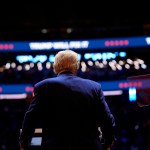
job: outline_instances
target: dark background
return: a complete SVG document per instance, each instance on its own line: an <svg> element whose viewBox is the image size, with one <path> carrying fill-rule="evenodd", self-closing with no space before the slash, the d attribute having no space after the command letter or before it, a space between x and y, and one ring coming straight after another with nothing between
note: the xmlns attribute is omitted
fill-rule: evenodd
<svg viewBox="0 0 150 150"><path fill-rule="evenodd" d="M148 35L150 32L150 20L149 5L147 1L136 1L131 3L130 1L67 1L58 1L24 2L5 2L1 3L0 8L0 40L32 40L55 39L67 39L86 38L115 37L135 35ZM72 32L69 34L65 31L69 28L72 28ZM43 29L47 29L47 33L44 34L40 31Z"/></svg>

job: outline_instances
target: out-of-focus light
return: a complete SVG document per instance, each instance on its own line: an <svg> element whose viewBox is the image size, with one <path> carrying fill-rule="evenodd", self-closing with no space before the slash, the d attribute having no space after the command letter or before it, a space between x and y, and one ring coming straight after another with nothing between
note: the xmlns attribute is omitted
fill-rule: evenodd
<svg viewBox="0 0 150 150"><path fill-rule="evenodd" d="M5 68L8 69L9 69L11 65L9 64L11 63L6 63Z"/></svg>
<svg viewBox="0 0 150 150"><path fill-rule="evenodd" d="M89 60L88 62L87 62L89 66L93 66L93 62Z"/></svg>
<svg viewBox="0 0 150 150"><path fill-rule="evenodd" d="M122 65L121 67L118 63L116 66L116 67L118 70L122 70Z"/></svg>
<svg viewBox="0 0 150 150"><path fill-rule="evenodd" d="M132 60L128 58L127 61L127 63L132 64L133 64L133 61Z"/></svg>
<svg viewBox="0 0 150 150"><path fill-rule="evenodd" d="M99 66L100 62L99 64L99 61L95 61L95 65L98 66Z"/></svg>
<svg viewBox="0 0 150 150"><path fill-rule="evenodd" d="M46 68L49 69L51 68L51 63L49 62L46 63Z"/></svg>
<svg viewBox="0 0 150 150"><path fill-rule="evenodd" d="M101 62L105 65L107 65L108 62L105 60L104 60Z"/></svg>
<svg viewBox="0 0 150 150"><path fill-rule="evenodd" d="M110 96L121 95L123 94L123 91L121 90L117 90L115 91L104 91L104 95L106 96Z"/></svg>
<svg viewBox="0 0 150 150"><path fill-rule="evenodd" d="M34 63L30 63L30 67L33 68L34 67Z"/></svg>
<svg viewBox="0 0 150 150"><path fill-rule="evenodd" d="M41 71L43 70L43 67L42 66L38 66L38 70Z"/></svg>
<svg viewBox="0 0 150 150"><path fill-rule="evenodd" d="M28 70L26 71L30 70L30 65L26 64L25 66L25 70Z"/></svg>
<svg viewBox="0 0 150 150"><path fill-rule="evenodd" d="M114 72L115 71L117 70L116 66L111 66L111 68Z"/></svg>
<svg viewBox="0 0 150 150"><path fill-rule="evenodd" d="M129 64L125 64L125 68L128 69L130 69L130 65Z"/></svg>
<svg viewBox="0 0 150 150"><path fill-rule="evenodd" d="M137 60L140 64L144 64L144 60L138 58Z"/></svg>
<svg viewBox="0 0 150 150"><path fill-rule="evenodd" d="M17 70L20 71L22 70L22 66L20 64L18 67L17 65Z"/></svg>
<svg viewBox="0 0 150 150"><path fill-rule="evenodd" d="M41 33L45 34L49 32L48 31L47 29L43 29L42 28Z"/></svg>
<svg viewBox="0 0 150 150"><path fill-rule="evenodd" d="M136 88L129 88L129 100L130 102L135 101L136 101Z"/></svg>
<svg viewBox="0 0 150 150"><path fill-rule="evenodd" d="M142 63L141 68L146 69L147 67L144 63L143 65Z"/></svg>
<svg viewBox="0 0 150 150"><path fill-rule="evenodd" d="M67 28L66 32L69 34L73 31L72 28Z"/></svg>
<svg viewBox="0 0 150 150"><path fill-rule="evenodd" d="M140 67L139 65L135 65L134 67L137 71L138 69L139 71Z"/></svg>
<svg viewBox="0 0 150 150"><path fill-rule="evenodd" d="M104 68L104 64L102 63L100 63L99 66L100 68Z"/></svg>
<svg viewBox="0 0 150 150"><path fill-rule="evenodd" d="M0 94L0 98L1 100L4 99L26 99L27 98L27 94L25 93L21 93L23 94Z"/></svg>
<svg viewBox="0 0 150 150"><path fill-rule="evenodd" d="M12 68L15 68L16 67L16 63L12 62L11 65Z"/></svg>
<svg viewBox="0 0 150 150"><path fill-rule="evenodd" d="M54 62L55 56L54 55L51 55L49 56L49 60L52 64Z"/></svg>
<svg viewBox="0 0 150 150"><path fill-rule="evenodd" d="M124 65L124 61L120 60L119 63L120 65Z"/></svg>
<svg viewBox="0 0 150 150"><path fill-rule="evenodd" d="M126 52L120 52L119 55L121 57L126 57Z"/></svg>

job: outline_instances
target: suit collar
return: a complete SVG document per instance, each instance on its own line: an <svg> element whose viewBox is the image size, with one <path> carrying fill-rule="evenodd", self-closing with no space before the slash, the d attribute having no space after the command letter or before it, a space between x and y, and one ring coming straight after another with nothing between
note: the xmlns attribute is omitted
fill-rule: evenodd
<svg viewBox="0 0 150 150"><path fill-rule="evenodd" d="M68 71L63 71L65 72L60 72L62 73L58 74L58 76L65 75L74 75L72 72Z"/></svg>

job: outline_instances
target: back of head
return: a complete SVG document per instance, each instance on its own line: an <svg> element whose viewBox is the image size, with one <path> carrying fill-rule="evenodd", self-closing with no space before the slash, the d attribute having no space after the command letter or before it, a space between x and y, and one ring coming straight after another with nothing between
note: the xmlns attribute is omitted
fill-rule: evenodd
<svg viewBox="0 0 150 150"><path fill-rule="evenodd" d="M58 74L62 73L63 72L68 71L74 74L76 73L78 68L79 68L79 64L78 55L77 53L71 50L62 50L64 51L60 51L55 55L54 66L53 64L54 70L54 72Z"/></svg>

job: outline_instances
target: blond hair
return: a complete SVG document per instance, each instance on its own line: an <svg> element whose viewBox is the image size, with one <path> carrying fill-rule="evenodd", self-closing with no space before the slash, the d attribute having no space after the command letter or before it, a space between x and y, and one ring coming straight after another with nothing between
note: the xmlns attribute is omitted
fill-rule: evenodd
<svg viewBox="0 0 150 150"><path fill-rule="evenodd" d="M68 71L74 74L76 73L78 68L79 68L79 64L78 55L77 53L71 50L62 50L64 51L59 51L55 56L54 65L53 63L54 71L55 73L59 74L63 72Z"/></svg>

